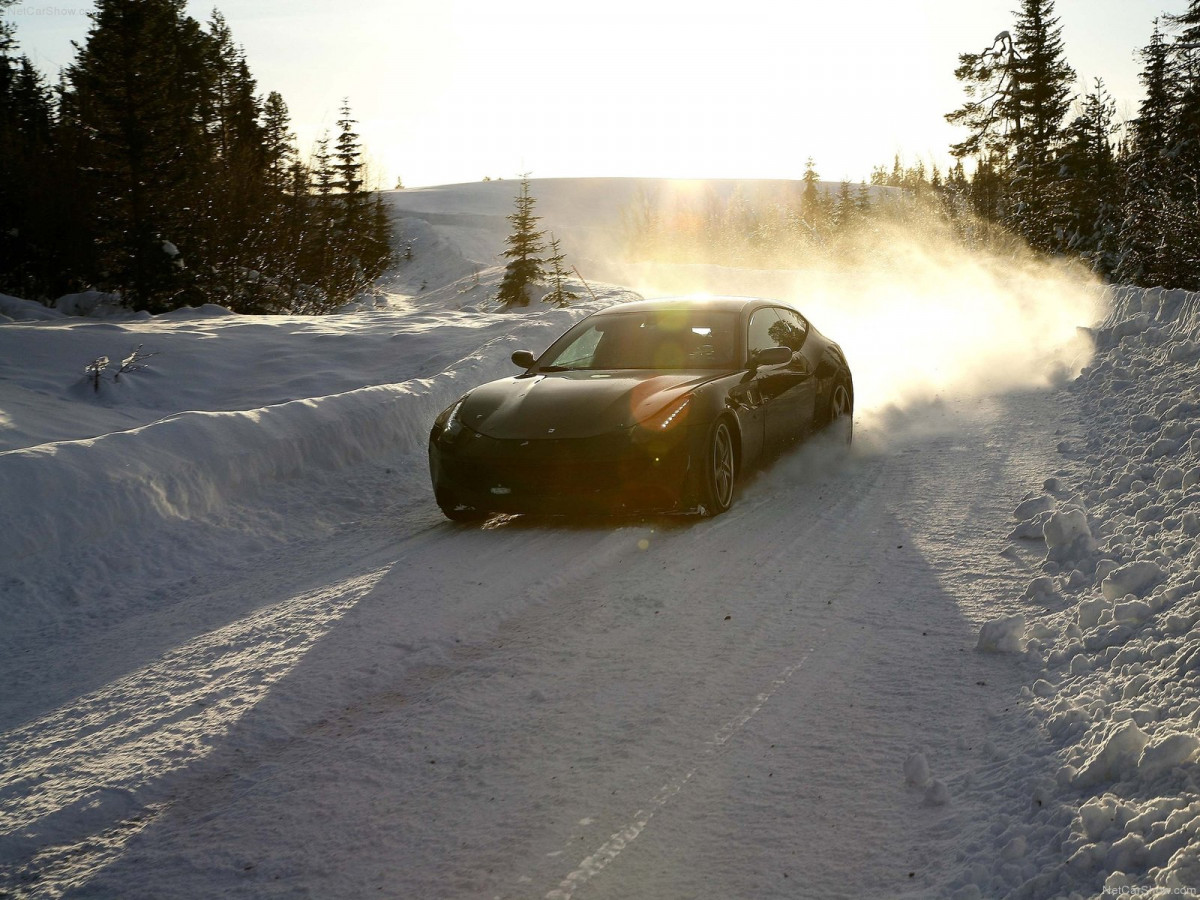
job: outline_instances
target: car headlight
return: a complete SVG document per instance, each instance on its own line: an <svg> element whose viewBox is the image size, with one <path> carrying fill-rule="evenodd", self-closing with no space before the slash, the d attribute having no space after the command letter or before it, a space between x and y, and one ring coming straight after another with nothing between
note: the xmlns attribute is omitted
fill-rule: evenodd
<svg viewBox="0 0 1200 900"><path fill-rule="evenodd" d="M464 427L461 418L461 412L466 400L469 395L465 395L446 409L435 419L434 428L438 438L447 442L452 441L461 433Z"/></svg>
<svg viewBox="0 0 1200 900"><path fill-rule="evenodd" d="M636 434L645 439L659 438L683 429L686 425L693 397L689 394L670 403L657 412L638 424L635 430Z"/></svg>

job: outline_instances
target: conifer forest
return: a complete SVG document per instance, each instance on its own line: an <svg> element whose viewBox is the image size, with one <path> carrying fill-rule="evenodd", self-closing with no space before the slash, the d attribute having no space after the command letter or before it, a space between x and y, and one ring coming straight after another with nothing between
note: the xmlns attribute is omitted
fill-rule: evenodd
<svg viewBox="0 0 1200 900"><path fill-rule="evenodd" d="M52 87L19 50L14 26L0 22L0 292L43 301L87 288L118 293L130 308L155 312L212 302L242 313L327 312L371 284L390 262L390 227L380 197L365 189L363 149L348 102L342 104L336 135L320 140L311 163L300 158L284 97L273 91L261 96L246 59L219 11L205 25L186 15L184 0L99 0L75 59ZM15 0L0 0L1 12Z"/></svg>
<svg viewBox="0 0 1200 900"><path fill-rule="evenodd" d="M367 185L363 150L349 101L343 102L336 129L302 159L281 94L261 93L245 56L219 11L205 25L186 15L184 0L99 0L74 60L52 86L21 52L16 27L0 21L0 292L44 301L86 288L112 292L131 308L156 312L213 301L239 312L326 312L368 287L393 259L389 223L382 199ZM1200 0L1150 23L1140 52L1144 95L1132 120L1117 121L1117 102L1101 79L1079 84L1052 0L1021 0L1005 30L960 55L954 76L963 88L963 104L945 115L963 137L949 149L950 166L895 160L858 184L822 185L814 159L797 160L797 178L789 195L712 197L693 208L664 209L655 197L642 197L625 212L624 235L633 258L692 258L746 264L796 265L811 257L836 260L887 242L887 223L934 225L968 246L1019 246L1084 263L1106 281L1200 289ZM536 260L520 246L507 252Z"/></svg>

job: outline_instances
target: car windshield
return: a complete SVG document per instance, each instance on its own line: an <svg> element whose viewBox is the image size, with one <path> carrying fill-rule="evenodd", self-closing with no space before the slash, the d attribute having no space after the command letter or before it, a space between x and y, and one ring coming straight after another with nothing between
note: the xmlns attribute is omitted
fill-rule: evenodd
<svg viewBox="0 0 1200 900"><path fill-rule="evenodd" d="M538 362L540 371L556 371L580 369L695 369L728 368L733 367L737 316L734 312L683 309L648 312L614 313L593 317L580 323L553 344Z"/></svg>

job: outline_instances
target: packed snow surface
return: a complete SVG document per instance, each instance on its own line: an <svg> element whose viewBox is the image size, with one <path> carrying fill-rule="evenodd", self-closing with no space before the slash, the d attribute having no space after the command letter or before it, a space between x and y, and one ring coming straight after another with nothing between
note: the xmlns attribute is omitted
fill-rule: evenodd
<svg viewBox="0 0 1200 900"><path fill-rule="evenodd" d="M587 281L572 307L499 313L492 300L513 184L467 185L390 194L400 236L414 249L368 298L328 318L242 317L213 306L155 317L119 313L103 295L65 297L56 309L0 297L0 897L370 896L483 898L1016 897L1177 896L1200 892L1200 549L1200 294L1099 288L1074 273L923 248L903 271L841 273L629 264L613 256L625 182L556 180L532 185ZM472 386L510 372L513 349L539 350L588 311L663 289L770 295L794 303L844 346L857 375L856 446L845 459L814 441L744 483L733 509L722 517L559 520L512 516L464 527L442 519L429 488L424 445L432 417ZM97 380L84 370L100 356L111 361Z"/></svg>

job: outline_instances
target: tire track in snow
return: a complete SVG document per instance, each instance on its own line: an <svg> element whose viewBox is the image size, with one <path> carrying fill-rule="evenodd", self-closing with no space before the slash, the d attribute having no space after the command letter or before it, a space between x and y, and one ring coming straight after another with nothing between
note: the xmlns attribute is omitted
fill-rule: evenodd
<svg viewBox="0 0 1200 900"><path fill-rule="evenodd" d="M608 840L586 858L556 888L545 895L546 900L569 900L577 890L611 863L641 834L655 814L667 805L694 777L707 759L714 755L744 728L747 724L805 663L812 651L810 646L799 660L783 669L766 690L756 696L752 703L723 725L704 747L698 760L683 773L661 787L644 809L640 809L635 813L632 821L611 835Z"/></svg>
<svg viewBox="0 0 1200 900"><path fill-rule="evenodd" d="M794 531L786 548L773 544L762 547L749 562L752 571L760 571L768 560L797 545L810 544L809 537L815 533L834 544L869 504L887 467L887 456L867 456L833 462L828 449L819 444L798 449L794 454L783 459L750 485L747 495L740 498L737 513L719 518L702 531L677 535L692 541L723 541L720 532L729 527L747 528L747 519L760 515L777 522L776 504L780 502L779 482L803 472L795 492L812 486L816 478L852 479L861 491L840 491L818 516L810 518ZM643 833L653 818L690 784L701 769L734 739L807 662L827 631L822 626L798 660L781 669L769 685L723 725L703 744L697 757L685 766L680 773L661 787L646 805L635 812L630 821L611 834L607 840L585 858L553 889L545 894L545 900L569 900L582 887L612 863ZM831 577L823 572L816 585L805 585L805 594L823 590Z"/></svg>

